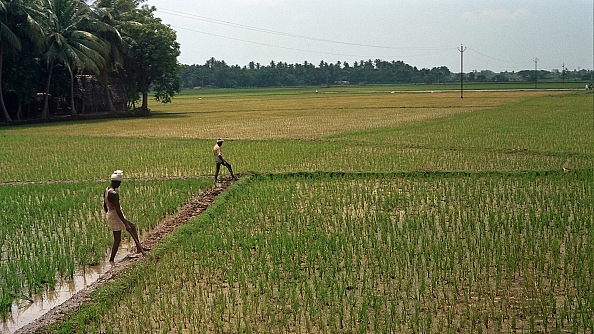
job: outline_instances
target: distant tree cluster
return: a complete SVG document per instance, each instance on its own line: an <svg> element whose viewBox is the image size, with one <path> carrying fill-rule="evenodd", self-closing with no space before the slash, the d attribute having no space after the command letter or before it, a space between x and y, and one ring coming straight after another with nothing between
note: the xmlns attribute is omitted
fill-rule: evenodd
<svg viewBox="0 0 594 334"><path fill-rule="evenodd" d="M352 65L347 62L328 63L322 60L318 66L306 61L302 64L293 64L272 61L267 65L251 62L247 66L241 67L237 65L230 66L223 61L211 58L203 65L186 65L180 76L183 88L206 87L228 88L239 87L267 87L302 86L385 84L434 84L460 82L460 73L451 72L446 66L419 69L400 61L384 61L380 59L354 62ZM532 82L536 80L549 81L591 81L591 70L565 71L527 70L516 72L507 72L495 73L488 70L464 73L464 82Z"/></svg>
<svg viewBox="0 0 594 334"><path fill-rule="evenodd" d="M0 121L10 122L15 119L36 118L47 119L51 114L60 113L77 114L92 102L90 97L103 94L104 99L99 99L103 108L110 110L136 108L135 102L142 99L141 110L147 110L147 98L149 90L154 91L157 99L167 103L179 88L179 75L181 67L176 60L180 53L175 32L153 15L155 7L140 6L141 0L97 0L90 5L84 0L0 0ZM115 106L113 100L124 101L122 106Z"/></svg>
<svg viewBox="0 0 594 334"><path fill-rule="evenodd" d="M266 65L252 62L242 67L211 58L203 65L180 65L177 60L180 50L175 31L153 15L157 8L141 4L144 0L79 0L0 0L0 122L10 123L14 120L38 118L44 120L55 114L75 115L89 111L148 110L148 93L152 92L157 101L168 102L181 88L214 87L218 88L385 84L439 84L460 81L460 75L452 72L445 66L418 69L401 61L374 60L330 63L322 61L317 65L306 61L299 65L272 61ZM473 71L464 75L465 82L492 82L550 80L565 81L579 80L591 81L591 71L538 71L527 70L516 72Z"/></svg>
<svg viewBox="0 0 594 334"><path fill-rule="evenodd" d="M570 81L588 81L592 80L592 74L591 70L581 69L571 71L565 70L561 71L557 70L550 71L544 70L525 70L509 72L508 71L498 73L488 70L478 71L474 71L464 74L464 80L467 82L525 82L546 81L553 81L557 82ZM459 73L456 79L459 80Z"/></svg>
<svg viewBox="0 0 594 334"><path fill-rule="evenodd" d="M447 67L443 66L420 70L401 61L394 61L372 60L355 62L351 65L347 62L328 63L323 61L317 66L306 61L302 64L289 64L285 62L276 62L272 61L267 65L251 62L247 66L241 67L237 65L229 66L225 62L211 58L203 65L186 65L181 75L182 86L186 88L197 87L217 87L221 88L242 87L268 87L347 84L378 84L409 83L440 83L451 79L451 73Z"/></svg>

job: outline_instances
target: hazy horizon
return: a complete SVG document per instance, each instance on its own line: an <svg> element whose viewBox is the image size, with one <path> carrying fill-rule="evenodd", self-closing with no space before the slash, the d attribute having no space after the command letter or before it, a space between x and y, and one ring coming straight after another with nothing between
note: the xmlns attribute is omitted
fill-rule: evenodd
<svg viewBox="0 0 594 334"><path fill-rule="evenodd" d="M214 3L201 0L149 0L146 4L157 7L155 15L177 32L177 39L181 46L180 64L201 65L211 58L224 61L229 65L247 66L251 61L267 66L272 61L292 64L308 62L318 66L321 60L328 63L347 62L351 65L355 62L371 60L400 61L419 69L446 66L453 72L460 72L460 49L464 50L464 72L487 70L495 72L530 70L535 68L552 71L565 69L569 71L594 68L594 4L592 0L494 1L448 1L428 0L424 1L354 0L320 2L309 0L296 1L282 0L224 0Z"/></svg>

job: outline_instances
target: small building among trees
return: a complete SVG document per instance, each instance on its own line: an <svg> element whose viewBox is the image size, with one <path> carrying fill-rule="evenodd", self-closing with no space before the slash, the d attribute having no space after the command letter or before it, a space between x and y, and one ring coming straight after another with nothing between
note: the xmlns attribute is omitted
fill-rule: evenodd
<svg viewBox="0 0 594 334"><path fill-rule="evenodd" d="M119 77L113 77L109 79L109 83L105 84L99 80L98 76L94 75L79 75L75 77L76 81L74 91L74 95L77 109L83 114L91 112L105 111L109 111L113 112L126 110L126 105L128 101L124 83Z"/></svg>

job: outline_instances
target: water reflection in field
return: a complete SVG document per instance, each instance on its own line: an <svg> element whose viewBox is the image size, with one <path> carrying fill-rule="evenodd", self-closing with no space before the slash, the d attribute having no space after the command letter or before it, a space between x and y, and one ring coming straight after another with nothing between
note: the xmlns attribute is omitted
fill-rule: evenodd
<svg viewBox="0 0 594 334"><path fill-rule="evenodd" d="M31 300L19 299L13 302L10 313L6 321L0 323L0 333L14 333L23 327L33 322L51 310L55 307L60 305L80 291L91 285L112 268L113 264L109 263L106 259L98 264L75 272L72 280L63 280L55 289L46 291L39 295L32 296ZM116 258L115 264L126 260L133 256L135 248L133 244L121 246Z"/></svg>

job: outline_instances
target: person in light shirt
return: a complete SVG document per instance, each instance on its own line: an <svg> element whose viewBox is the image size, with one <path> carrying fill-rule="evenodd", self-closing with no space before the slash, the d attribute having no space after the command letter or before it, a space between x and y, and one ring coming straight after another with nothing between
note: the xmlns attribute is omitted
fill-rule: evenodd
<svg viewBox="0 0 594 334"><path fill-rule="evenodd" d="M221 138L219 138L213 148L214 159L215 161L216 166L214 178L215 180L215 184L218 180L218 176L220 171L220 166L222 165L226 167L230 173L232 178L237 181L237 179L234 175L231 164L228 163L224 158L222 154L222 150L221 146L223 145L224 140Z"/></svg>
<svg viewBox="0 0 594 334"><path fill-rule="evenodd" d="M121 241L121 231L125 229L128 231L134 240L137 248L137 253L141 253L144 255L151 248L146 248L141 245L135 225L125 217L122 211L119 198L119 195L116 190L120 185L123 179L123 172L120 170L115 170L111 176L111 183L105 190L103 195L104 201L104 208L109 226L113 233L114 240L109 261L113 263Z"/></svg>

